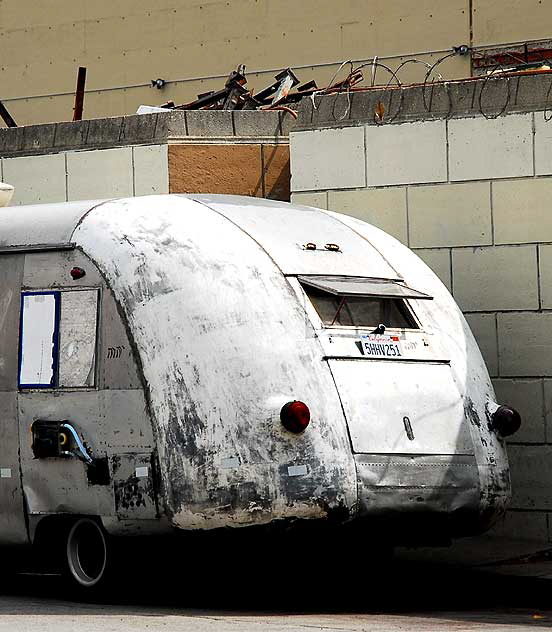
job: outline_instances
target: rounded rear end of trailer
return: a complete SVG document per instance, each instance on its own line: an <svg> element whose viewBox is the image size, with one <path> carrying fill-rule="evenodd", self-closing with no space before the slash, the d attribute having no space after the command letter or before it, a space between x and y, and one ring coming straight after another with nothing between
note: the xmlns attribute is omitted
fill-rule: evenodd
<svg viewBox="0 0 552 632"><path fill-rule="evenodd" d="M75 238L97 261L109 281L124 312L140 358L156 433L164 506L175 528L196 529L266 524L277 520L321 518L333 515L346 518L355 513L357 494L356 470L339 397L327 366L321 361L318 340L286 277L258 243L237 225L209 207L185 197L161 196L105 204L84 220L75 233ZM295 433L282 423L282 410L299 400L310 410L310 422L306 429Z"/></svg>
<svg viewBox="0 0 552 632"><path fill-rule="evenodd" d="M365 519L396 541L434 543L483 530L504 511L509 495L509 477L503 439L493 426L494 395L484 363L462 314L442 284L414 254L390 237L363 222L314 209L261 200L220 196L156 196L108 203L92 212L75 231L75 239L96 261L113 288L138 350L158 447L164 508L173 526L183 529L213 529L218 527L262 525L283 521L332 517L339 522ZM304 403L310 414L309 426L297 430L285 415Z"/></svg>

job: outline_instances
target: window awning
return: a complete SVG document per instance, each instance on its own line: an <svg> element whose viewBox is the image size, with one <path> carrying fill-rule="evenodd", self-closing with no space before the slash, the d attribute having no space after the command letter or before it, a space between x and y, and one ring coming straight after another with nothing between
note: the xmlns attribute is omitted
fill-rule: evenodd
<svg viewBox="0 0 552 632"><path fill-rule="evenodd" d="M316 276L298 276L298 279L302 284L340 296L365 296L424 300L431 300L433 297L409 287L402 283L397 281L356 277Z"/></svg>

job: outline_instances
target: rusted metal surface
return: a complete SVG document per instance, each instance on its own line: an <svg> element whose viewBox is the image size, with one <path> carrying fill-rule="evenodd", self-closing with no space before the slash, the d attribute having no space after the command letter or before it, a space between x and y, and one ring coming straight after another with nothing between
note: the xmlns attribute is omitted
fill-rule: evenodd
<svg viewBox="0 0 552 632"><path fill-rule="evenodd" d="M42 516L95 515L114 534L158 532L171 527L187 529L264 525L285 520L378 517L398 528L405 516L421 520L435 541L483 530L504 511L510 493L505 444L489 422L496 405L490 380L476 343L455 301L436 277L411 251L381 231L352 217L250 197L199 196L152 196L124 200L21 207L16 217L0 222L3 249L28 248L19 254L1 254L0 283L5 302L0 383L12 403L10 422L19 439L20 463L8 441L0 449L0 467L20 468L21 487L14 486L12 506L0 501L14 521L29 518L31 537ZM94 379L84 387L17 390L18 308L20 291L54 289L74 299L78 292L98 292L98 324ZM362 328L324 326L301 284L300 275L360 277L393 280L405 290L417 327L400 332L403 355L389 359L368 357L358 343ZM78 458L34 459L27 429L35 419L70 422L94 459L95 470ZM280 421L280 408L294 399L308 403L311 425L299 436L286 431ZM62 339L68 344L79 328L77 314ZM43 248L72 245L72 250L32 252L38 243ZM81 279L72 278L70 272L76 265L87 272ZM88 323L84 328L91 345L93 326ZM89 351L84 365L92 371Z"/></svg>
<svg viewBox="0 0 552 632"><path fill-rule="evenodd" d="M86 67L79 67L78 71L73 114L73 121L77 121L82 120L83 113L85 92L86 76L87 71Z"/></svg>
<svg viewBox="0 0 552 632"><path fill-rule="evenodd" d="M15 121L9 112L4 104L0 100L0 116L8 128L9 127L19 127Z"/></svg>

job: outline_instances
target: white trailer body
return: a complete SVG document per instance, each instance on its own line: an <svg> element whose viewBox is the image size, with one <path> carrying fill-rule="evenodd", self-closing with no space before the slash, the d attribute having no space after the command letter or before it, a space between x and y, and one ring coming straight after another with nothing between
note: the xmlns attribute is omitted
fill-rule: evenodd
<svg viewBox="0 0 552 632"><path fill-rule="evenodd" d="M40 527L62 517L68 525L84 516L109 536L314 521L378 523L397 542L410 529L436 541L484 531L504 512L510 493L508 463L493 390L483 359L464 318L447 289L415 254L387 234L354 218L312 208L259 199L210 195L162 195L101 202L80 202L11 208L0 212L0 384L3 422L0 449L0 541L7 546L30 544ZM282 407L299 400L310 409L310 424L300 433L289 432L282 423ZM59 435L62 446L49 446Z"/></svg>

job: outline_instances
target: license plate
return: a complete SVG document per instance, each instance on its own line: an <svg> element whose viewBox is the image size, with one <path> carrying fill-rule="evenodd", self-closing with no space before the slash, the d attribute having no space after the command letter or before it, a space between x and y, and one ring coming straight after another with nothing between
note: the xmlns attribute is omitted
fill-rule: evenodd
<svg viewBox="0 0 552 632"><path fill-rule="evenodd" d="M363 355L370 357L381 358L395 358L402 357L403 354L401 342L398 336L379 334L369 334L361 336L361 348Z"/></svg>

